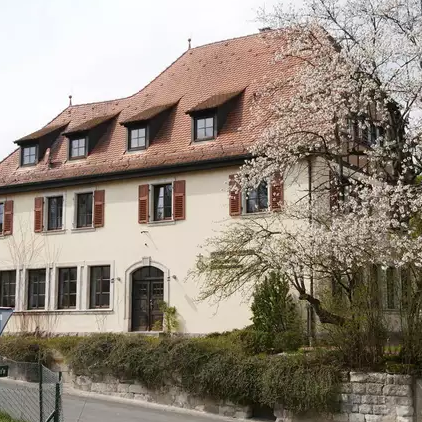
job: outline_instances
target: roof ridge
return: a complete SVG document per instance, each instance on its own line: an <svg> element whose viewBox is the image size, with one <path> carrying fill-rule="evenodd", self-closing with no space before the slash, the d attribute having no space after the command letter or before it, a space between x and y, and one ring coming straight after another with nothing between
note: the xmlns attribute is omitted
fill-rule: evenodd
<svg viewBox="0 0 422 422"><path fill-rule="evenodd" d="M187 51L198 49L212 45L223 43L230 41L239 40L245 38L254 37L266 34L270 32L276 31L278 29L273 29L271 30L265 31L264 33L260 32L258 32L241 36L229 38L227 39L216 41L211 42L194 47Z"/></svg>

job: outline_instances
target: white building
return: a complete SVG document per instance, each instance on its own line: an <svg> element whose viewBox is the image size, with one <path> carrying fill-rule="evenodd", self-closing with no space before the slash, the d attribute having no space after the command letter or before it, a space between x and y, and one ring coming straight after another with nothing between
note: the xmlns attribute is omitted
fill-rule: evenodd
<svg viewBox="0 0 422 422"><path fill-rule="evenodd" d="M250 323L250 308L239 295L218 305L197 301L199 287L188 275L205 240L230 221L264 209L272 195L264 187L257 195L228 197L227 182L248 155L248 148L262 128L252 116L251 108L255 95L263 85L274 79L286 77L291 70L288 61L273 62L277 41L263 33L219 42L188 50L144 88L131 97L92 104L71 105L40 130L16 141L18 148L0 163L0 306L15 306L15 314L8 327L9 331L38 330L58 333L112 331L120 332L158 330L162 319L159 303L163 300L176 307L183 332L202 333L240 328ZM283 195L286 199L300 187L292 185L284 193L281 185L271 193Z"/></svg>

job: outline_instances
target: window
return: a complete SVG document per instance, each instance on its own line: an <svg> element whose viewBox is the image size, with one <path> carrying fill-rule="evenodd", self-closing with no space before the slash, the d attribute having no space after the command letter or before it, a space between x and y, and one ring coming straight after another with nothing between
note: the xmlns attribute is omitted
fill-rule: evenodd
<svg viewBox="0 0 422 422"><path fill-rule="evenodd" d="M215 130L215 114L208 115L193 118L194 119L194 139L199 141L202 140L213 139L215 135L214 136Z"/></svg>
<svg viewBox="0 0 422 422"><path fill-rule="evenodd" d="M38 269L34 270L28 270L28 310L39 309L45 309L45 295L46 273L46 269Z"/></svg>
<svg viewBox="0 0 422 422"><path fill-rule="evenodd" d="M110 266L95 266L90 268L90 308L110 308Z"/></svg>
<svg viewBox="0 0 422 422"><path fill-rule="evenodd" d="M93 213L93 196L92 192L88 193L77 194L77 205L76 226L77 228L92 227Z"/></svg>
<svg viewBox="0 0 422 422"><path fill-rule="evenodd" d="M4 218L4 203L0 203L0 234L4 233L3 232Z"/></svg>
<svg viewBox="0 0 422 422"><path fill-rule="evenodd" d="M22 151L21 152L22 156L21 161L22 159L22 164L23 166L28 165L32 165L36 164L37 160L37 147L38 146L34 145L32 146L22 147Z"/></svg>
<svg viewBox="0 0 422 422"><path fill-rule="evenodd" d="M69 268L59 268L58 304L58 309L69 309L76 308L77 286L77 267L73 267Z"/></svg>
<svg viewBox="0 0 422 422"><path fill-rule="evenodd" d="M172 184L154 185L154 221L168 220L172 218Z"/></svg>
<svg viewBox="0 0 422 422"><path fill-rule="evenodd" d="M0 306L14 308L15 306L16 284L16 271L0 271Z"/></svg>
<svg viewBox="0 0 422 422"><path fill-rule="evenodd" d="M78 158L85 157L86 155L86 149L87 139L85 138L77 138L79 139L74 139L70 140L70 158Z"/></svg>
<svg viewBox="0 0 422 422"><path fill-rule="evenodd" d="M47 198L47 230L58 230L62 229L63 225L63 196L58 196L52 197Z"/></svg>
<svg viewBox="0 0 422 422"><path fill-rule="evenodd" d="M251 190L247 193L245 198L246 206L246 213L253 213L266 211L268 208L268 186L266 182L261 182L259 186L255 189Z"/></svg>
<svg viewBox="0 0 422 422"><path fill-rule="evenodd" d="M129 133L128 134L129 138L128 141L128 148L130 151L137 150L145 149L146 147L147 130L145 126L141 128L134 128L128 129Z"/></svg>

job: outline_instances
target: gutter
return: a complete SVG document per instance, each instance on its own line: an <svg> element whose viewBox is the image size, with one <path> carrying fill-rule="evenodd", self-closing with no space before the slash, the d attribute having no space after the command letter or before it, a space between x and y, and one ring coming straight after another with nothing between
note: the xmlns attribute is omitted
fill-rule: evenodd
<svg viewBox="0 0 422 422"><path fill-rule="evenodd" d="M221 168L233 165L243 165L245 160L251 158L251 154L243 154L236 156L219 158L160 166L152 167L141 169L126 170L100 174L79 176L41 181L31 182L13 185L0 186L0 195L34 191L38 190L62 187L75 186L100 182L156 176L159 175L167 175L171 173L197 171Z"/></svg>

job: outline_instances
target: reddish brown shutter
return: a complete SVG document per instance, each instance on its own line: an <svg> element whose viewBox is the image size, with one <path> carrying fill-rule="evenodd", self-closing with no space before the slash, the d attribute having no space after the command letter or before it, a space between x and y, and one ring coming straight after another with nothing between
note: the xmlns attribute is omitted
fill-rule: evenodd
<svg viewBox="0 0 422 422"><path fill-rule="evenodd" d="M185 220L185 184L186 186L185 180L174 181L173 187L174 203L174 220Z"/></svg>
<svg viewBox="0 0 422 422"><path fill-rule="evenodd" d="M145 185L140 185L139 188L139 199L138 216L138 220L140 224L148 223L149 211L149 185L147 184Z"/></svg>
<svg viewBox="0 0 422 422"><path fill-rule="evenodd" d="M232 216L237 216L241 214L241 193L238 185L235 179L235 175L230 175L229 178L230 197L229 198L229 214ZM234 189L237 188L237 190Z"/></svg>
<svg viewBox="0 0 422 422"><path fill-rule="evenodd" d="M103 227L104 225L104 217L105 211L104 213L105 203L105 191L103 190L97 190L95 191L94 192L94 227L98 228L99 227Z"/></svg>
<svg viewBox="0 0 422 422"><path fill-rule="evenodd" d="M283 183L282 178L280 174L276 174L271 184L270 189L270 206L272 211L275 211L280 210L284 199L283 196Z"/></svg>
<svg viewBox="0 0 422 422"><path fill-rule="evenodd" d="M4 202L4 215L3 234L6 235L12 235L13 233L13 200L9 200Z"/></svg>
<svg viewBox="0 0 422 422"><path fill-rule="evenodd" d="M44 198L42 197L36 197L34 203L34 232L39 233L43 231L43 214Z"/></svg>

